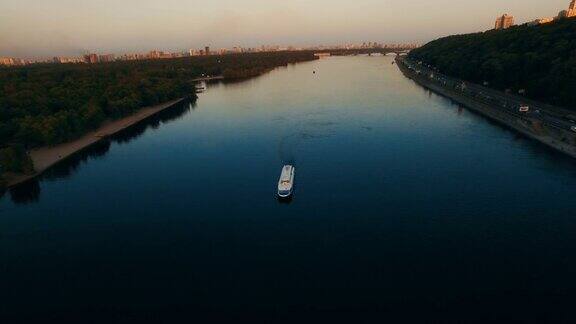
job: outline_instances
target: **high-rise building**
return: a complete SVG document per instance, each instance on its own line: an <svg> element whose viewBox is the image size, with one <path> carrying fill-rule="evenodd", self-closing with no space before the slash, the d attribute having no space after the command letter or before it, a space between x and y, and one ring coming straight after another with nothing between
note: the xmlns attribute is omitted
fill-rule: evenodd
<svg viewBox="0 0 576 324"><path fill-rule="evenodd" d="M92 64L97 63L99 62L99 58L97 54L86 54L88 55L84 55L84 62Z"/></svg>
<svg viewBox="0 0 576 324"><path fill-rule="evenodd" d="M211 54L210 52L210 48L211 47L207 46L206 45L204 53L205 55L209 55Z"/></svg>
<svg viewBox="0 0 576 324"><path fill-rule="evenodd" d="M566 17L570 18L571 17L575 17L576 15L576 0L572 0L567 11Z"/></svg>
<svg viewBox="0 0 576 324"><path fill-rule="evenodd" d="M99 62L111 62L115 60L115 55L113 54L106 54L104 55L99 55Z"/></svg>
<svg viewBox="0 0 576 324"><path fill-rule="evenodd" d="M14 65L14 59L12 58L4 57L0 57L0 65L5 65L9 66Z"/></svg>
<svg viewBox="0 0 576 324"><path fill-rule="evenodd" d="M510 27L514 25L514 17L507 14L504 14L496 19L495 26L495 28L496 30L509 28Z"/></svg>

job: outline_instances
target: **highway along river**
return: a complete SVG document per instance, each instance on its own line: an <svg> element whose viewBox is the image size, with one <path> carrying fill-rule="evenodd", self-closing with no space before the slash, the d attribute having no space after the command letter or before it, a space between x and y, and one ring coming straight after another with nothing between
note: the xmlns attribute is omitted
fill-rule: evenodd
<svg viewBox="0 0 576 324"><path fill-rule="evenodd" d="M118 136L53 169L39 181L5 194L0 201L0 319L36 322L144 322L150 319L198 319L228 322L250 319L270 320L331 317L359 322L368 318L508 318L512 319L575 318L576 268L576 162L427 91L404 77L388 57L336 57L282 68L246 82L210 85L194 105L186 104L142 126ZM295 193L292 203L280 203L275 198L277 181L283 164L296 165Z"/></svg>

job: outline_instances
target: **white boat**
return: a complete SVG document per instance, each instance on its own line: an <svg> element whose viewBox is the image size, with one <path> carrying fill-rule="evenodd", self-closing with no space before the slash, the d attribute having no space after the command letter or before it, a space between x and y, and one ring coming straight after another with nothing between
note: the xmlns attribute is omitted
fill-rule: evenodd
<svg viewBox="0 0 576 324"><path fill-rule="evenodd" d="M292 195L294 180L295 168L291 165L286 165L282 168L282 172L278 184L278 196L281 198L288 198Z"/></svg>

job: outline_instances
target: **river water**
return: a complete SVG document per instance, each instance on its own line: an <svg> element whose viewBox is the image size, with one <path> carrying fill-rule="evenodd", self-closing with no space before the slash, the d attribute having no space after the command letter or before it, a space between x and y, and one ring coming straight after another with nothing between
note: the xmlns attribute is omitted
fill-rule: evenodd
<svg viewBox="0 0 576 324"><path fill-rule="evenodd" d="M338 57L290 66L244 82L210 85L194 104L183 105L84 153L54 169L37 182L7 193L0 200L0 319L35 322L155 322L160 318L234 322L247 319L277 321L302 319L350 318L351 322L400 316L404 319L503 319L574 319L576 228L576 162L427 91L401 75L390 57ZM281 203L274 198L277 179L284 163L296 165L296 190L291 203Z"/></svg>

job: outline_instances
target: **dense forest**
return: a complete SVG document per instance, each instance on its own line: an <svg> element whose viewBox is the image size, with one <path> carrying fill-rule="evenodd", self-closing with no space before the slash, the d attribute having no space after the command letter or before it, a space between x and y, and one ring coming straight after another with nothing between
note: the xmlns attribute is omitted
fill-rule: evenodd
<svg viewBox="0 0 576 324"><path fill-rule="evenodd" d="M527 97L571 109L576 109L576 19L565 19L548 24L535 26L522 25L503 30L493 30L481 33L451 36L433 41L413 51L408 55L413 59L420 60L437 68L444 74L478 83L488 82L491 87L501 90L509 89L515 92L524 89Z"/></svg>
<svg viewBox="0 0 576 324"><path fill-rule="evenodd" d="M71 140L99 126L106 120L119 118L134 112L140 108L161 103L185 96L195 96L194 79L204 76L223 76L227 78L242 78L256 76L276 67L303 61L314 60L313 52L275 52L216 56L208 56L161 60L128 61L97 64L44 64L21 67L0 68L0 174L7 172L31 172L33 167L25 152L31 148L46 145L52 145Z"/></svg>

